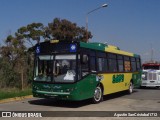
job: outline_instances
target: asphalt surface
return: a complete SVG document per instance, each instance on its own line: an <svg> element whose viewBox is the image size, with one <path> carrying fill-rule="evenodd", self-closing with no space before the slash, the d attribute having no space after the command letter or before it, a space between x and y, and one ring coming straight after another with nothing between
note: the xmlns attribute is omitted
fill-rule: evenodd
<svg viewBox="0 0 160 120"><path fill-rule="evenodd" d="M38 98L24 99L26 100L12 102L0 104L0 111L160 111L160 89L151 88L147 88L145 89L135 89L133 93L130 95L126 94L126 92L122 92L104 96L104 101L98 104L91 104L89 100L79 101L56 101L52 99L42 99ZM136 117L136 119L144 119L144 120L149 119L160 119L158 118L140 118ZM107 118L108 119L123 119L121 118L117 118L113 117L115 118ZM74 119L82 119L84 118L80 118L76 117ZM60 117L59 117L55 119L64 119ZM87 119L91 119L93 117L87 117ZM133 117L129 119L135 119L134 117ZM65 117L65 119L70 119L66 117ZM128 118L123 118L124 120ZM51 119L49 118L44 118L47 119ZM96 119L95 117L92 119ZM101 118L101 119L105 119L105 118Z"/></svg>

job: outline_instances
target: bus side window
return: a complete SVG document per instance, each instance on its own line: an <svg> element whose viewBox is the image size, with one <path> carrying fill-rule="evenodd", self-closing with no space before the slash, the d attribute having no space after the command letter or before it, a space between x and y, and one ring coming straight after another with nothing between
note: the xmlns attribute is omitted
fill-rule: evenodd
<svg viewBox="0 0 160 120"><path fill-rule="evenodd" d="M105 58L99 58L97 59L98 65L98 67L97 68L99 72L107 72L108 70L107 59Z"/></svg>
<svg viewBox="0 0 160 120"><path fill-rule="evenodd" d="M133 72L137 70L135 58L132 57L131 59L131 63L132 69Z"/></svg>
<svg viewBox="0 0 160 120"><path fill-rule="evenodd" d="M96 62L95 57L91 56L90 59L90 70L92 71L96 71L96 66L95 68Z"/></svg>
<svg viewBox="0 0 160 120"><path fill-rule="evenodd" d="M136 58L137 68L137 70L140 70L141 68L140 58Z"/></svg>
<svg viewBox="0 0 160 120"><path fill-rule="evenodd" d="M109 72L117 72L117 60L115 59L109 59L108 63L109 61Z"/></svg>
<svg viewBox="0 0 160 120"><path fill-rule="evenodd" d="M131 65L130 58L126 56L124 58L124 64L125 72L130 72L131 70Z"/></svg>
<svg viewBox="0 0 160 120"><path fill-rule="evenodd" d="M82 61L85 59L87 58L84 58L83 59L84 55L86 57L86 55L86 54L82 54L81 57L82 60L81 60L81 65L82 77L88 74L89 72L89 62L88 59L85 63L83 62ZM89 55L87 55L87 56L88 56Z"/></svg>
<svg viewBox="0 0 160 120"><path fill-rule="evenodd" d="M131 68L131 64L130 61L124 61L125 72L130 72Z"/></svg>
<svg viewBox="0 0 160 120"><path fill-rule="evenodd" d="M124 70L123 60L118 60L118 68L119 72L123 72Z"/></svg>
<svg viewBox="0 0 160 120"><path fill-rule="evenodd" d="M117 55L118 63L118 71L120 72L124 72L124 67L123 56L121 55Z"/></svg>
<svg viewBox="0 0 160 120"><path fill-rule="evenodd" d="M116 55L111 53L108 53L108 57L109 67L109 72L117 72L117 64Z"/></svg>

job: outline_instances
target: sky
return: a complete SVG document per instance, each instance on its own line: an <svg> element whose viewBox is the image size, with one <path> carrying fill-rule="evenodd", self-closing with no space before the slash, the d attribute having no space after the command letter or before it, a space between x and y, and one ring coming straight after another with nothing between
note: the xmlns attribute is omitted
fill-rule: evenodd
<svg viewBox="0 0 160 120"><path fill-rule="evenodd" d="M86 17L87 13L96 8L97 8L107 2L108 7L102 8L93 12L88 15L88 30L92 32L93 37L89 42L97 42L106 43L117 46L121 49L126 51L135 53L141 55L142 61L146 61L151 60L151 51L153 51L153 59L160 62L160 0L0 0L0 42L2 46L4 43L4 39L10 34L14 34L18 28L34 22L40 22L47 26L47 24L53 21L53 19L57 17L62 19L66 19L76 24L81 27L83 26L86 27Z"/></svg>

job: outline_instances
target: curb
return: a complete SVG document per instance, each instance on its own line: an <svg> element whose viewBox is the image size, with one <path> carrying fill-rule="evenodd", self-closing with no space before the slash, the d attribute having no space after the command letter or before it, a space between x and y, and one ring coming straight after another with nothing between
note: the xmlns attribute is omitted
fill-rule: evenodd
<svg viewBox="0 0 160 120"><path fill-rule="evenodd" d="M1 100L0 99L0 104L3 103L11 102L15 101L19 101L29 98L33 98L33 95L29 95L27 96L23 96L19 97L9 98Z"/></svg>

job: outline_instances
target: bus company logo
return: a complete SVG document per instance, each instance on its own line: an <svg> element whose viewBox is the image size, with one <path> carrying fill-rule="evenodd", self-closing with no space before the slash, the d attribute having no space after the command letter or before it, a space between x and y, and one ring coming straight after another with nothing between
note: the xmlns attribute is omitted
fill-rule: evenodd
<svg viewBox="0 0 160 120"><path fill-rule="evenodd" d="M36 49L36 53L39 54L40 52L40 46L37 46Z"/></svg>
<svg viewBox="0 0 160 120"><path fill-rule="evenodd" d="M112 79L112 83L117 83L124 82L124 74L116 74L118 75L113 75Z"/></svg>
<svg viewBox="0 0 160 120"><path fill-rule="evenodd" d="M71 44L70 47L70 52L76 52L76 45L75 44Z"/></svg>
<svg viewBox="0 0 160 120"><path fill-rule="evenodd" d="M54 86L53 89L61 89L61 86Z"/></svg>
<svg viewBox="0 0 160 120"><path fill-rule="evenodd" d="M43 88L49 89L52 88L48 85L43 85Z"/></svg>

